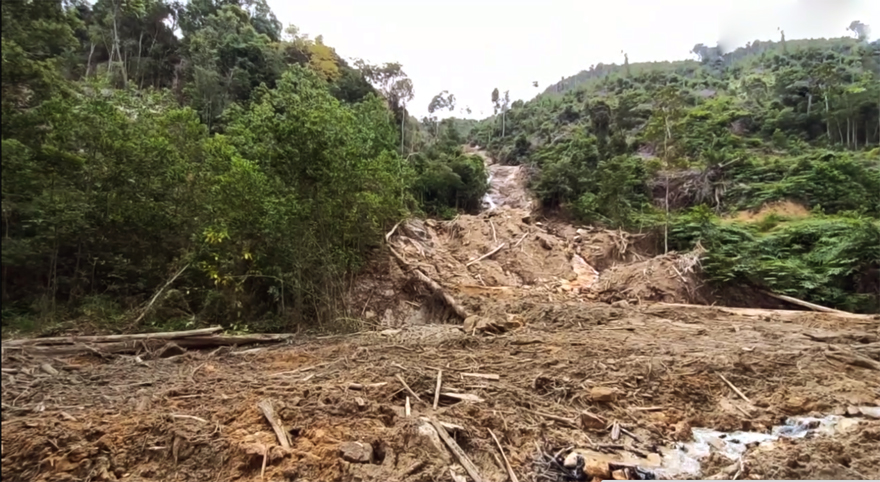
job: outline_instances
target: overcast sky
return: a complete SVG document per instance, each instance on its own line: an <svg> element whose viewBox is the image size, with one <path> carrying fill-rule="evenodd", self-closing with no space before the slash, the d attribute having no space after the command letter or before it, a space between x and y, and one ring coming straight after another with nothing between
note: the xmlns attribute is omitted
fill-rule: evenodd
<svg viewBox="0 0 880 482"><path fill-rule="evenodd" d="M789 38L837 37L851 34L845 28L855 19L874 26L873 38L880 32L880 0L530 0L267 0L283 25L294 24L313 38L321 33L325 42L345 58L359 57L374 63L398 61L415 84L415 98L409 105L410 112L419 117L427 114L427 106L433 96L444 89L456 94L459 109L469 105L478 119L491 114L491 89L510 90L512 100L531 98L547 86L598 63L623 63L622 49L632 62L693 58L689 52L696 42L713 45L720 39L727 45L740 46L751 40L778 39L780 26ZM539 89L532 87L532 81L539 81Z"/></svg>

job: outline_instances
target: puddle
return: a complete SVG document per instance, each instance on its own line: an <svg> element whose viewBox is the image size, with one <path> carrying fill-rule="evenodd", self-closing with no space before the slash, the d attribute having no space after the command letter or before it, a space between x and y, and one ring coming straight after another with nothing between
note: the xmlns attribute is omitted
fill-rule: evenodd
<svg viewBox="0 0 880 482"><path fill-rule="evenodd" d="M770 433L748 432L723 432L705 428L692 428L693 441L678 444L670 448L660 447L660 454L649 453L645 459L623 449L613 454L602 453L586 449L574 450L586 458L614 465L637 467L642 478L669 479L687 477L703 478L714 474L701 474L701 460L712 454L720 454L734 462L742 457L750 447L758 451L773 450L774 442L782 438L798 438L831 436L851 430L863 419L830 415L822 418L806 417L796 417L788 419L784 425L773 427ZM569 476L566 480L578 480Z"/></svg>

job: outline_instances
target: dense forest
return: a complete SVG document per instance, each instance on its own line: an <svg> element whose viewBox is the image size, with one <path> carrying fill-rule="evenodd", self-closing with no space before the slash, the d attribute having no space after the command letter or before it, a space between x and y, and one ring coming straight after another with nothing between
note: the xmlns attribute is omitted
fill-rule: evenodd
<svg viewBox="0 0 880 482"><path fill-rule="evenodd" d="M463 153L465 142L486 145L503 163L531 165L533 187L547 209L565 209L584 222L661 232L667 249L686 250L699 243L709 251L703 268L716 283L746 283L841 308L864 311L877 310L880 255L880 151L878 45L856 40L756 42L730 53L697 45L698 61L650 65L595 66L525 103L493 92L498 114L481 122L438 118L456 108L455 96L444 91L433 97L427 117L417 121L407 109L415 88L400 64L344 60L333 48L281 24L264 0L36 0L4 3L2 11L2 318L4 328L50 330L62 320L83 320L101 325L221 323L229 327L257 326L264 330L333 325L348 314L343 294L393 224L408 215L454 216L457 212L478 210L488 177L481 158ZM794 219L778 216L751 223L732 222L726 214L787 198L809 207L811 215ZM164 286L162 305L140 318Z"/></svg>
<svg viewBox="0 0 880 482"><path fill-rule="evenodd" d="M2 16L2 293L4 326L47 329L56 321L78 318L109 324L131 319L130 310L143 307L160 287L174 281L163 305L170 309L144 319L163 323L222 322L225 326L261 321L270 326L333 322L345 312L340 294L389 226L411 212L473 208L487 186L481 161L462 154L461 129L432 117L419 122L407 114L406 105L413 97L413 84L398 63L345 62L320 36L310 40L291 25L284 29L263 0L111 0L83 1L35 0L3 3ZM432 113L454 108L454 96L442 92L432 104Z"/></svg>
<svg viewBox="0 0 880 482"><path fill-rule="evenodd" d="M598 65L549 87L533 101L508 103L507 99L492 91L496 114L469 133L472 142L487 146L498 160L530 167L532 187L546 209L561 209L582 222L658 233L659 251L692 249L698 244L707 251L701 266L715 286L748 285L843 309L875 313L880 305L880 42L867 42L867 26L855 20L849 28L857 38L795 40L755 41L731 52L697 43L692 51L700 60L614 65ZM737 215L776 202L792 202L805 212L772 212L756 217Z"/></svg>

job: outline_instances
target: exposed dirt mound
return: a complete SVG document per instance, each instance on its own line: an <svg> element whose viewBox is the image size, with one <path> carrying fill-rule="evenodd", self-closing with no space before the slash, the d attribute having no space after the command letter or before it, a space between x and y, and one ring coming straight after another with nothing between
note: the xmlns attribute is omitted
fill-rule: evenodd
<svg viewBox="0 0 880 482"><path fill-rule="evenodd" d="M736 221L745 222L752 222L762 220L768 216L772 215L789 218L802 218L809 217L811 214L807 208L801 204L786 200L768 203L764 205L759 209L739 212L733 217Z"/></svg>
<svg viewBox="0 0 880 482"><path fill-rule="evenodd" d="M802 440L786 440L778 444L775 450L765 452L746 458L744 465L747 477L766 480L781 479L847 480L864 480L877 479L880 472L880 421L863 421L857 430L831 438L814 438Z"/></svg>
<svg viewBox="0 0 880 482"><path fill-rule="evenodd" d="M631 264L619 264L602 272L594 289L599 300L609 302L622 300L632 303L640 304L644 302L691 303L704 303L705 301L700 293L701 283L699 275L699 258L703 251L699 249L683 255L673 252Z"/></svg>

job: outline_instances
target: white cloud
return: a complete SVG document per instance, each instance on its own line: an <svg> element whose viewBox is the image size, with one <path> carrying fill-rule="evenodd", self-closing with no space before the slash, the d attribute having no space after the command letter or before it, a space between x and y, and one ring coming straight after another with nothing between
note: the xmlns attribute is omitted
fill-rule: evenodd
<svg viewBox="0 0 880 482"><path fill-rule="evenodd" d="M268 0L282 24L293 24L313 37L319 34L344 57L359 57L375 63L399 61L415 84L416 95L409 109L415 116L425 115L432 96L444 89L456 95L459 107L470 106L476 118L491 113L491 89L510 90L512 99L529 99L545 87L597 63L622 63L624 50L632 62L685 59L695 43L713 44L723 37L738 46L755 39L778 39L777 27L785 30L787 38L847 36L846 26L855 18L875 27L875 35L880 29L880 0L740 0L732 3L719 0L532 0L468 0ZM539 90L531 87L534 80L539 81Z"/></svg>

